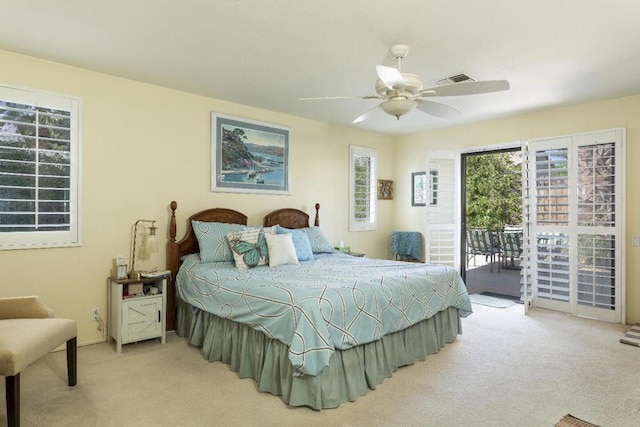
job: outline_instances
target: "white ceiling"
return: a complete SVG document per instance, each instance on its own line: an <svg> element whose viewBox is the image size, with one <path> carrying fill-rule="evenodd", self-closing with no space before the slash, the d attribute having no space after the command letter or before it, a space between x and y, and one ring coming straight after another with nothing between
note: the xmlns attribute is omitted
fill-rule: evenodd
<svg viewBox="0 0 640 427"><path fill-rule="evenodd" d="M405 134L532 111L640 93L640 0L139 0L0 0L3 17L0 27L0 48L171 88L317 120L391 134ZM355 96L375 94L375 64L396 65L387 49L397 43L409 44L411 52L403 62L402 71L420 75L426 87L438 79L463 72L479 80L506 79L511 82L511 91L461 97L429 98L463 111L457 119L438 119L415 110L397 120L379 110L370 120L354 125L350 122L379 101L358 99L311 101L299 101L300 97L327 96Z"/></svg>

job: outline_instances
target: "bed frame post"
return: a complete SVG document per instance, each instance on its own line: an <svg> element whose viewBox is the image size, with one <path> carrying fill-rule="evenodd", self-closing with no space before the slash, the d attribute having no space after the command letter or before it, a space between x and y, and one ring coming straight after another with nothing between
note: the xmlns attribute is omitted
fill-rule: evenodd
<svg viewBox="0 0 640 427"><path fill-rule="evenodd" d="M318 203L316 203L315 206L316 213L315 214L314 224L315 226L319 226L319 214L320 204Z"/></svg>
<svg viewBox="0 0 640 427"><path fill-rule="evenodd" d="M177 208L177 202L172 200L170 204L171 212L169 231L169 240L167 246L167 267L171 272L171 274L167 284L167 303L166 324L166 330L168 331L175 330L176 304L175 297L175 281L178 268L179 255L178 254L178 245L176 242L176 236L177 232L175 212Z"/></svg>
<svg viewBox="0 0 640 427"><path fill-rule="evenodd" d="M176 230L176 221L175 212L177 208L177 202L173 200L170 204L171 212L170 225L169 232L170 238L170 242L174 242L175 244L177 231Z"/></svg>

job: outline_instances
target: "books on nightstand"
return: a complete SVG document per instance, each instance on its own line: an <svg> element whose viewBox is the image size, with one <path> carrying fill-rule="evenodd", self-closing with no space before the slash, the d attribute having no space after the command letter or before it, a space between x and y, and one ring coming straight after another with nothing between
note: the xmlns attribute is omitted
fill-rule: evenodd
<svg viewBox="0 0 640 427"><path fill-rule="evenodd" d="M141 277L148 278L160 278L169 276L171 272L170 270L163 270L161 271L153 271L141 273Z"/></svg>

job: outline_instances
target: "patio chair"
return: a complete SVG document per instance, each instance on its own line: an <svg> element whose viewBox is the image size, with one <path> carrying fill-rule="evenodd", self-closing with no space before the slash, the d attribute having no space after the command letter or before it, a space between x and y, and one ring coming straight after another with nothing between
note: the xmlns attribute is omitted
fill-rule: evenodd
<svg viewBox="0 0 640 427"><path fill-rule="evenodd" d="M474 266L475 264L475 255L484 255L486 260L490 262L490 272L493 272L493 264L495 260L498 255L498 261L500 261L500 248L494 244L494 235L489 229L466 229L467 245L467 263L474 256ZM498 263L498 274L500 271L500 262Z"/></svg>
<svg viewBox="0 0 640 427"><path fill-rule="evenodd" d="M507 259L511 259L510 267L516 269L514 260L522 257L523 248L522 245L522 232L514 231L515 232L507 231L498 232L498 237L500 246L502 262L504 264L504 268L509 268L507 265Z"/></svg>

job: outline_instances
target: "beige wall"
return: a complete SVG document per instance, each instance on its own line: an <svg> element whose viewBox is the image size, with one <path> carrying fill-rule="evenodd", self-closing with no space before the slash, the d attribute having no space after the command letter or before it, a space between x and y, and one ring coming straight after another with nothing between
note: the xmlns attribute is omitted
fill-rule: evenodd
<svg viewBox="0 0 640 427"><path fill-rule="evenodd" d="M390 229L423 229L425 208L412 208L410 201L410 172L424 169L424 152L429 149L481 146L533 138L616 127L627 127L628 188L639 178L632 161L638 158L638 127L640 123L640 97L627 98L396 138L323 123L172 90L6 52L0 50L0 83L61 93L81 97L83 103L82 138L82 247L71 248L0 251L1 286L0 296L39 294L60 316L78 319L80 345L105 340L90 319L90 308L98 305L106 316L106 281L115 254L130 257L131 229L137 218L157 219L160 238L166 237L170 200L178 200L178 236L183 234L188 214L210 207L228 207L248 214L250 225L259 225L265 213L281 207L297 207L313 215L313 204L321 203L321 226L331 241L336 243L341 239L355 251L365 252L371 257L388 257ZM286 126L291 129L292 192L290 196L275 196L217 193L209 192L210 156L210 111ZM377 232L348 233L348 164L350 143L378 149L379 178L395 180L394 201L379 201L379 226ZM627 239L627 322L640 322L640 286L634 286L640 276L637 248L631 248ZM640 220L633 215L640 210L640 198L629 190L627 201L627 236L640 233ZM152 264L164 269L165 251L163 245Z"/></svg>
<svg viewBox="0 0 640 427"><path fill-rule="evenodd" d="M170 200L178 201L178 235L182 236L188 215L209 207L225 207L238 210L249 216L249 225L260 225L264 214L277 208L292 207L304 210L312 216L315 202L321 203L321 226L330 240L337 244L341 238L356 251L368 253L372 257L385 257L391 228L392 201L379 204L379 227L377 232L348 233L348 198L349 144L378 148L380 178L393 178L394 146L390 137L258 109L141 83L6 52L0 50L0 83L82 97L82 246L74 248L42 249L0 251L0 267L2 274L0 296L39 295L55 310L57 316L77 319L79 327L79 344L85 344L105 340L90 319L90 307L99 306L104 318L106 314L106 279L110 272L113 258L119 254L130 257L131 230L135 221L142 218L158 220L160 240L166 238ZM209 192L210 172L210 111L286 126L291 129L291 196L279 196L215 193ZM165 268L165 248L162 244L153 264Z"/></svg>
<svg viewBox="0 0 640 427"><path fill-rule="evenodd" d="M585 132L613 128L626 128L626 151L625 156L627 164L626 183L626 245L623 255L626 259L626 300L627 306L626 319L627 323L640 323L640 247L630 247L631 235L640 235L640 196L635 189L636 184L640 179L640 170L634 162L640 159L640 96L635 96L522 115L504 119L444 129L401 137L396 143L395 173L396 197L394 205L394 228L406 230L424 230L424 222L425 208L411 207L411 172L425 170L426 150L455 150L511 143L523 140Z"/></svg>

